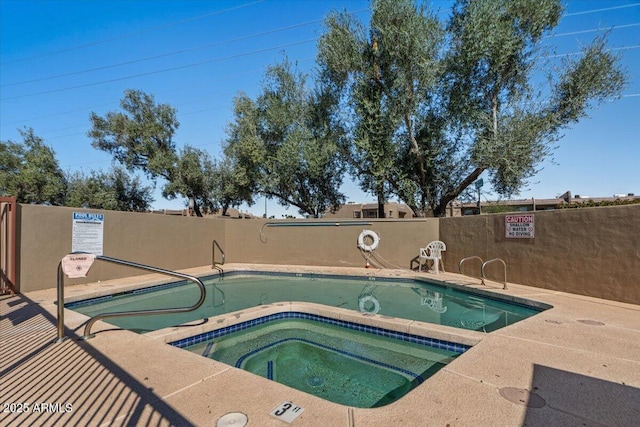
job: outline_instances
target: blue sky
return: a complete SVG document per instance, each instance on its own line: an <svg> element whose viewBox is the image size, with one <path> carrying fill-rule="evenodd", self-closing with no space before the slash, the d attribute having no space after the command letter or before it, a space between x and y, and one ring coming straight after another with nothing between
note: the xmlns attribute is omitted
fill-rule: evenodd
<svg viewBox="0 0 640 427"><path fill-rule="evenodd" d="M266 67L282 60L284 54L303 71L312 73L322 20L330 10L349 10L368 23L370 2L353 0L177 1L0 0L0 140L22 141L17 130L29 126L54 149L64 171L110 169L112 156L92 148L87 134L91 111L101 115L117 109L125 89L138 89L154 95L157 103L167 103L176 108L180 127L175 137L178 147L187 144L206 150L219 159L227 125L232 119L232 99L240 90L253 97L259 92ZM617 193L640 193L640 2L628 0L571 0L553 37L544 40L557 56L549 58L549 66L559 65L561 58L580 51L599 31L612 28L608 43L621 57L630 79L621 99L602 104L578 124L568 130L551 157L517 198L550 198L570 189L575 195L610 196ZM374 196L361 193L348 176L342 188L351 202L375 201ZM160 196L160 182L153 206L157 208L183 208L184 200L166 201ZM268 201L268 215L297 214L296 207L286 210L274 201ZM452 1L432 1L432 5L442 19L448 16ZM264 200L260 200L249 211L261 215L264 211ZM487 187L483 198L496 199Z"/></svg>

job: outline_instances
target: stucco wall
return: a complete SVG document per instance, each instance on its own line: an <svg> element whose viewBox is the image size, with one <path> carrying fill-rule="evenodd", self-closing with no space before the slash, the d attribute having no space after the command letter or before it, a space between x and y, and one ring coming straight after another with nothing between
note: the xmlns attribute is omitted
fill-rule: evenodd
<svg viewBox="0 0 640 427"><path fill-rule="evenodd" d="M55 287L57 266L61 258L72 251L73 212L104 213L104 230L103 255L172 270L201 266L211 264L212 242L215 238L226 253L226 262L331 266L365 266L365 261L356 245L357 239L364 227L375 231L382 237L375 256L387 267L396 266L409 269L411 259L417 255L418 247L438 238L438 219L402 221L373 220L371 226L297 226L279 227L263 226L269 221L258 219L224 219L171 216L143 213L131 213L33 205L19 205L18 222L18 273L19 293ZM97 261L86 279L64 279L67 284L82 283L146 274L145 271ZM327 221L333 225L337 221Z"/></svg>
<svg viewBox="0 0 640 427"><path fill-rule="evenodd" d="M438 239L446 242L445 265L447 271L458 272L458 262L465 257L475 255L483 259L502 258L507 264L507 277L510 282L632 303L640 304L640 205L535 212L535 239L509 239L505 237L505 214L436 219L396 220L370 220L371 225L346 226L347 220L340 220L343 225L335 226L335 221L325 220L330 226L270 226L266 223L293 223L289 220L273 221L258 219L219 219L171 216L90 210L104 214L104 255L169 269L180 269L211 264L211 242L216 239L225 250L227 262L330 266L364 267L365 260L355 244L364 227L380 234L380 244L374 255L386 267L411 268L421 246ZM71 251L72 213L79 209L26 205L18 205L18 283L20 292L55 287L57 265L61 258ZM99 262L94 265L87 279L67 279L64 283L78 283L144 274L144 271ZM495 263L487 269L488 277L501 280L502 272ZM465 266L465 273L479 275L480 263L471 262ZM319 222L296 220L295 223Z"/></svg>
<svg viewBox="0 0 640 427"><path fill-rule="evenodd" d="M309 220L290 221L240 220L227 222L225 251L229 261L254 263L357 267L364 267L366 262L357 246L358 237L364 228L375 231L380 237L379 245L375 252L376 259L388 267L395 266L409 269L412 259L416 257L420 246L424 246L430 241L438 239L438 219L432 218L419 220L364 220L372 225L346 225L350 220L316 221ZM320 222L331 225L325 226L304 226L306 224ZM343 225L335 226L336 221ZM287 224L287 226L276 226L279 224ZM294 223L301 226L290 226Z"/></svg>
<svg viewBox="0 0 640 427"><path fill-rule="evenodd" d="M440 220L440 237L447 245L445 264L449 271L458 271L458 262L464 257L476 255L484 259L501 258L507 263L507 279L511 282L625 302L640 304L640 205L590 208L535 212L535 237L531 239L505 238L505 214L475 216L456 218L444 218ZM496 263L487 268L488 276L500 280L503 272ZM478 275L480 262L470 261L464 267L465 273Z"/></svg>
<svg viewBox="0 0 640 427"><path fill-rule="evenodd" d="M212 219L139 213L131 213L33 205L19 205L18 222L18 283L20 292L56 287L56 271L60 259L72 251L72 212L104 213L103 255L167 269L180 269L211 264L211 246L214 238L224 247L224 221ZM66 279L64 283L79 283L145 274L145 271L103 262L96 262L92 268L87 279Z"/></svg>

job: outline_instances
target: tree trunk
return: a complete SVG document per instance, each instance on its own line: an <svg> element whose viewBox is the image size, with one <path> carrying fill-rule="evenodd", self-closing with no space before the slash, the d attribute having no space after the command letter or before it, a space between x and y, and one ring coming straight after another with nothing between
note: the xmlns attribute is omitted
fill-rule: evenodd
<svg viewBox="0 0 640 427"><path fill-rule="evenodd" d="M203 216L201 212L197 202L195 202L193 208L194 212L198 218Z"/></svg>
<svg viewBox="0 0 640 427"><path fill-rule="evenodd" d="M378 218L385 218L385 197L383 187L383 185L379 183L377 191L378 205Z"/></svg>

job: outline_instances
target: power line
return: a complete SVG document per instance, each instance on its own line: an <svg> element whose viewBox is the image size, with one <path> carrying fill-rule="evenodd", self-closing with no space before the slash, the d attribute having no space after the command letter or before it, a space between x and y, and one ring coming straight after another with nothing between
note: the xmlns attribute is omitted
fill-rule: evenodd
<svg viewBox="0 0 640 427"><path fill-rule="evenodd" d="M551 55L547 55L543 57L547 58L554 58L570 56L583 54L585 52L572 52L568 53ZM615 51L628 50L640 48L640 45L631 45L633 46L628 46L612 48L606 50L610 52Z"/></svg>
<svg viewBox="0 0 640 427"><path fill-rule="evenodd" d="M278 28L272 30L227 40L220 42L208 44L192 48L169 52L162 54L119 63L106 65L89 69L48 76L27 80L10 83L0 84L0 87L14 86L67 77L129 65L177 55L218 46L222 46L240 41L261 37L279 32L314 24L322 21L323 19L314 20ZM601 31L603 29L592 29L567 33L556 34L548 36L548 38L572 35ZM639 26L640 23L611 27L604 30L622 29L630 27ZM349 13L356 14L370 9L361 9Z"/></svg>
<svg viewBox="0 0 640 427"><path fill-rule="evenodd" d="M203 49L227 44L243 40L259 37L323 21L323 19L318 19L251 35L241 37L217 43L209 44L193 48L185 49L154 56L83 70L17 82L1 84L1 87L13 86L71 76L113 68L162 58ZM92 46L109 42L185 23L225 13L241 8L253 5L265 1L259 0L254 2L219 11L214 12L192 18L186 19L132 33L127 34L82 45L47 53L32 57L3 63L3 65L29 60ZM629 7L639 6L640 2L633 4L601 9L597 9L563 15L569 16L599 12ZM554 35L548 37L555 37L599 31L596 29L581 31ZM368 8L354 11L348 13L355 14L369 10ZM636 26L640 24L631 24L621 26L615 28L623 28Z"/></svg>
<svg viewBox="0 0 640 427"><path fill-rule="evenodd" d="M317 40L314 38L267 48L226 57L209 60L172 67L148 72L95 82L55 89L21 95L10 97L0 98L0 101L12 100L17 99L45 94L56 93L74 89L82 88L131 79L134 78L158 74L182 69L194 67L241 57L270 51L307 43L313 42Z"/></svg>
<svg viewBox="0 0 640 427"><path fill-rule="evenodd" d="M2 84L0 87L13 86L60 78L113 68L152 60L200 50L213 47L220 46L254 38L261 37L279 32L314 24L323 21L319 19L292 25L254 34L196 47L162 54L119 63L107 65L90 69L49 76L23 81ZM363 9L351 13L358 13L369 9Z"/></svg>
<svg viewBox="0 0 640 427"><path fill-rule="evenodd" d="M615 30L627 28L631 27L640 26L640 23L635 23L631 24L618 26L613 26L606 28L598 28L586 30L577 31L564 33L554 34L547 36L547 38L551 38L565 36L573 35L603 31Z"/></svg>
<svg viewBox="0 0 640 427"><path fill-rule="evenodd" d="M634 4L623 5L610 7L606 8L589 10L585 11L564 14L563 17L567 17L594 13L609 11L613 10L640 6L640 3L632 3Z"/></svg>
<svg viewBox="0 0 640 427"><path fill-rule="evenodd" d="M211 62L220 61L254 53L258 53L271 49L277 49L287 45L267 49L224 58L215 59L198 63L185 65L162 70L158 70L145 73L97 82L66 88L56 89L49 91L41 92L34 94L29 94L8 98L2 98L5 100L37 95L45 93L55 92L96 85L138 77L165 72L193 66L202 65ZM216 44L222 44L244 39L257 37L271 33L305 25L320 21L315 20L276 29L262 33L246 36L218 43ZM580 14L592 13L615 9L619 9L623 7L631 7L640 5L639 3L602 9L596 9L570 14L565 14L565 16L570 16ZM221 11L186 20L158 27L154 27L157 29L179 23L186 22L224 12L225 11ZM213 44L171 53L159 56L181 53L212 46ZM634 49L639 46L629 46L631 47L614 48L610 50L617 50ZM43 118L66 114L64 113L58 113L39 117L37 118ZM551 57L558 57L579 54L579 52L574 53L569 53L562 55L556 55ZM622 28L636 26L640 24L630 24L614 28ZM126 35L102 41L104 42L121 38L128 36ZM3 125L22 122L24 121L5 122ZM555 36L575 34L576 33L563 33ZM351 13L358 13L369 9L362 9ZM86 109L77 109L70 112L80 111ZM111 105L116 103L112 102L103 105ZM152 29L141 31L144 32L151 31ZM87 70L75 73L88 72ZM141 59L137 61L143 61L148 59ZM106 67L118 66L117 64ZM129 35L139 34L139 33L132 33ZM309 42L309 40L300 43ZM596 31L594 30L585 30L588 31ZM257 2L247 4L250 5ZM54 78L55 76L48 78Z"/></svg>
<svg viewBox="0 0 640 427"><path fill-rule="evenodd" d="M256 1L233 7L219 11L212 12L207 14L181 20L162 25L141 30L137 32L129 33L111 38L100 40L82 45L75 46L30 57L15 60L2 63L1 65L5 65L37 59L47 56L49 56L94 46L118 40L151 32L177 25L202 19L207 17L219 15L266 1L264 0L256 0Z"/></svg>
<svg viewBox="0 0 640 427"><path fill-rule="evenodd" d="M70 110L65 111L36 117L25 120L18 120L7 122L2 123L2 126L6 126L8 125L21 123L27 121L33 121L42 119L46 118L50 118L62 115L66 115L72 113L78 112L105 106L117 104L119 102L115 101L116 102L111 102L97 105Z"/></svg>

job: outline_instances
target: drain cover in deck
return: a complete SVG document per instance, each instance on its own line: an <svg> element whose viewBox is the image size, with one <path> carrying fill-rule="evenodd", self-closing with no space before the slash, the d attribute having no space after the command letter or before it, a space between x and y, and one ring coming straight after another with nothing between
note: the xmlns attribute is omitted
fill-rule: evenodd
<svg viewBox="0 0 640 427"><path fill-rule="evenodd" d="M242 427L246 426L248 422L248 418L246 414L238 412L234 412L232 413L228 413L224 415L217 420L216 427Z"/></svg>
<svg viewBox="0 0 640 427"><path fill-rule="evenodd" d="M512 387L504 387L499 390L500 395L507 400L513 403L533 408L541 408L546 405L546 401L541 397L535 393L529 391L529 390Z"/></svg>

